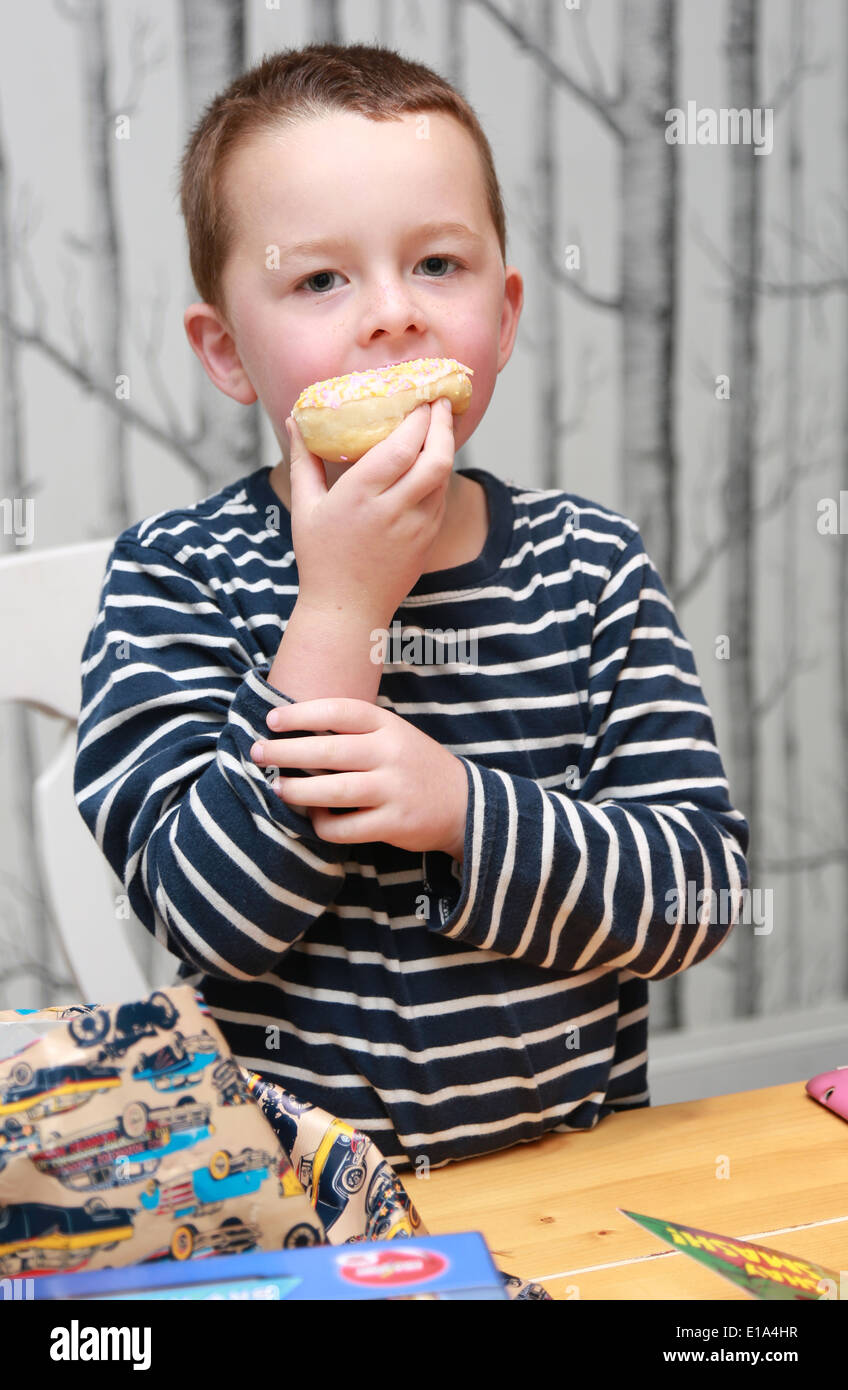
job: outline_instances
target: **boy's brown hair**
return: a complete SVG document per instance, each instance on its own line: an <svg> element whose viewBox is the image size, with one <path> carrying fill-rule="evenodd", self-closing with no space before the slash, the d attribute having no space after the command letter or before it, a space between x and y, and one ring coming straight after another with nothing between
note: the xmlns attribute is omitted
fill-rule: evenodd
<svg viewBox="0 0 848 1390"><path fill-rule="evenodd" d="M365 45L315 44L270 55L232 83L210 103L194 127L180 165L180 200L186 227L192 276L202 300L225 313L222 274L237 230L234 212L223 193L225 173L234 152L252 135L286 128L301 119L313 119L339 111L350 111L376 121L387 121L405 113L438 111L452 116L468 130L479 151L487 200L504 262L506 257L506 218L491 148L473 109L453 87L427 66L406 59L390 48Z"/></svg>

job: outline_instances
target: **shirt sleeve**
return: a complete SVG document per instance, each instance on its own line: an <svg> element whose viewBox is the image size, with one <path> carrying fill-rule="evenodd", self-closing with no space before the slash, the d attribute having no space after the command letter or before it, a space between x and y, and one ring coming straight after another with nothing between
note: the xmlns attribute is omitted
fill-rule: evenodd
<svg viewBox="0 0 848 1390"><path fill-rule="evenodd" d="M75 799L83 819L127 893L132 911L168 950L205 973L226 978L255 978L268 971L334 900L344 883L347 848L320 840L307 817L282 801L272 789L273 771L254 765L249 752L256 739L272 737L265 721L270 708L295 701L267 683L270 663L259 664L249 625L228 596L162 550L119 537L106 568L98 616L82 653L82 686L74 778Z"/></svg>
<svg viewBox="0 0 848 1390"><path fill-rule="evenodd" d="M462 867L443 852L428 852L424 859L425 877L440 910L430 909L429 927L450 938L563 972L624 968L639 976L664 979L708 957L738 922L747 881L748 823L731 804L709 709L700 686L691 647L681 633L671 602L637 532L623 549L601 592L594 615L589 671L587 729L575 774L563 790L542 789L534 780L482 766L464 757L469 792Z"/></svg>

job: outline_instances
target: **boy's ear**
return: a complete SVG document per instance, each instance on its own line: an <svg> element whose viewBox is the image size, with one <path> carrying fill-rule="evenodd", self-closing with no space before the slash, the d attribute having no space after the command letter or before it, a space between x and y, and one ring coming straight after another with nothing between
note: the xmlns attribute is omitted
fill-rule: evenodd
<svg viewBox="0 0 848 1390"><path fill-rule="evenodd" d="M258 397L241 362L232 334L215 308L203 301L190 305L184 312L184 326L190 344L213 384L225 394L242 404L252 404Z"/></svg>
<svg viewBox="0 0 848 1390"><path fill-rule="evenodd" d="M498 364L498 374L511 357L524 300L523 278L515 266L505 266L504 300L501 319Z"/></svg>

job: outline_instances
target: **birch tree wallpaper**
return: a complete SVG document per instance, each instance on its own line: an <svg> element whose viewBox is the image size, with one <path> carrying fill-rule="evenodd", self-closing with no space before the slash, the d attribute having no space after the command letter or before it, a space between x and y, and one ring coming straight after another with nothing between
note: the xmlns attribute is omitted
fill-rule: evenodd
<svg viewBox="0 0 848 1390"><path fill-rule="evenodd" d="M0 9L0 555L15 557L115 535L145 516L196 501L280 455L268 421L214 389L186 341L181 314L197 295L191 280L177 192L177 166L189 131L210 98L265 54L315 41L383 43L438 70L473 104L491 144L507 207L507 260L524 275L526 300L515 349L484 419L456 460L534 489L567 489L635 520L672 599L710 705L734 803L749 820L751 836L745 917L726 944L699 968L651 985L651 1032L660 1056L716 1056L715 1091L801 1079L848 1059L848 390L848 5L827 0L407 0L32 0ZM46 891L31 790L65 730L46 711L0 702L5 775L0 786L0 1008L79 1000ZM137 949L152 984L172 979L177 968L141 940ZM41 660L51 663L51 632L40 634Z"/></svg>

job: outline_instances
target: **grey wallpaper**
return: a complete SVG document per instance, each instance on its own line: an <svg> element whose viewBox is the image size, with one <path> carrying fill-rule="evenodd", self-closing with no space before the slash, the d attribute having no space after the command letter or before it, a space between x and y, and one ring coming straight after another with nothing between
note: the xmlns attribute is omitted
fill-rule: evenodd
<svg viewBox="0 0 848 1390"><path fill-rule="evenodd" d="M735 800L752 822L750 918L709 962L652 988L652 1031L693 1029L841 1004L848 994L848 773L848 392L848 8L837 0L528 0L382 0L119 0L32 0L0 8L0 273L2 554L111 536L141 517L200 497L277 455L268 422L214 391L184 337L181 311L194 298L176 195L176 168L190 123L212 94L263 53L317 39L387 42L441 70L474 104L492 145L508 211L508 258L525 276L526 301L516 347L481 425L458 460L534 487L564 487L622 511L638 522L693 648ZM72 998L32 843L30 785L55 749L60 730L44 714L0 705L5 775L0 786L0 1008Z"/></svg>

